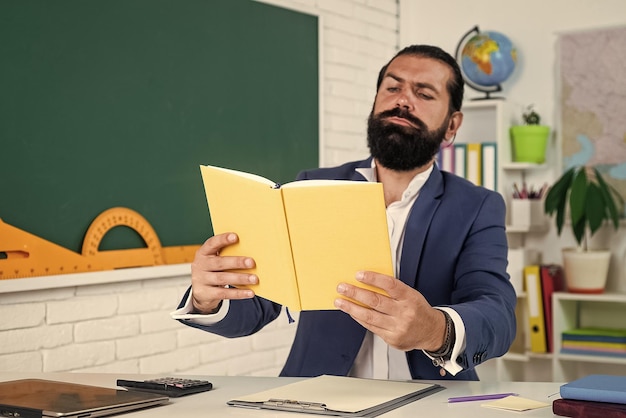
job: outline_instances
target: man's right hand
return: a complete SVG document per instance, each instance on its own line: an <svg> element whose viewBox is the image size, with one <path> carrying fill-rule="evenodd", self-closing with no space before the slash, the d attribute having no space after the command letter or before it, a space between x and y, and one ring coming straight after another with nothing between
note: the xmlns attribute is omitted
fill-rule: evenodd
<svg viewBox="0 0 626 418"><path fill-rule="evenodd" d="M231 270L248 269L255 267L255 263L252 258L243 256L220 256L219 254L222 249L237 242L239 237L234 233L224 233L210 238L197 250L194 260L191 265L192 279L192 300L194 308L194 312L206 314L214 313L219 307L222 300L227 299L245 299L254 297L254 291L246 289L237 289L236 286L254 284L258 283L258 277L253 274L235 272Z"/></svg>

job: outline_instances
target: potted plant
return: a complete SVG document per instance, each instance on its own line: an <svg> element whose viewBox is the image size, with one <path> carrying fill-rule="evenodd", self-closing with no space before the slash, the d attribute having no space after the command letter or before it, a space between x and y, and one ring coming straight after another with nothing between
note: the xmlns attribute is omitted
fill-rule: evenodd
<svg viewBox="0 0 626 418"><path fill-rule="evenodd" d="M563 248L563 264L568 290L572 292L585 293L603 293L607 278L611 251L590 250L588 240L606 223L610 223L617 230L620 224L620 217L623 212L624 204L624 198L618 193L616 189L606 182L599 171L595 167L587 166L574 166L566 171L552 186L545 197L544 210L548 216L554 215L557 231L557 235L561 235L567 211L569 213L572 231L577 243L577 248Z"/></svg>
<svg viewBox="0 0 626 418"><path fill-rule="evenodd" d="M539 114L533 109L533 105L529 105L522 114L523 124L510 127L510 135L512 143L512 161L519 162L527 162L541 164L545 162L545 156L547 143L550 132L550 127L540 124L541 118Z"/></svg>

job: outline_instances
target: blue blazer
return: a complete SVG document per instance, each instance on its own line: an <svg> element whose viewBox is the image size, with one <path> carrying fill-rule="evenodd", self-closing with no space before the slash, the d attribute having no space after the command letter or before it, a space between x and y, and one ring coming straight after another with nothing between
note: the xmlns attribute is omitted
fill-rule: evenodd
<svg viewBox="0 0 626 418"><path fill-rule="evenodd" d="M421 292L432 306L450 306L462 317L466 328L466 348L456 360L465 369L453 377L448 373L442 378L430 359L420 350L413 350L406 353L411 374L414 379L440 379L479 380L474 367L489 359L503 355L507 352L516 334L515 306L516 295L506 272L508 247L505 231L505 203L498 193L476 186L464 179L435 168L421 190L408 218L403 246L399 279ZM361 346L366 330L342 311L302 311L299 316L295 338L281 376L347 375ZM260 297L246 300L232 300L228 314L223 320L213 326L203 326L182 320L188 325L227 337L238 337L252 334L276 318L281 311L281 306ZM348 163L338 167L316 169L300 173L297 179L325 179L366 180L354 169L371 167L371 159Z"/></svg>

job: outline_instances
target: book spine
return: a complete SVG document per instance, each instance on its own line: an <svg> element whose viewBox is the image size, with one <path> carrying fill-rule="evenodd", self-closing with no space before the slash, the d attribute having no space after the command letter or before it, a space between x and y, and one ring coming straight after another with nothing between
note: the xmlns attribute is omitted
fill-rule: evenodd
<svg viewBox="0 0 626 418"><path fill-rule="evenodd" d="M466 152L466 144L460 143L456 143L458 144L454 144L455 157L454 158L454 173L459 176L465 178L467 174L466 167L466 159L467 161Z"/></svg>
<svg viewBox="0 0 626 418"><path fill-rule="evenodd" d="M468 143L466 146L467 159L466 166L466 178L473 183L478 186L482 185L482 164L481 143Z"/></svg>
<svg viewBox="0 0 626 418"><path fill-rule="evenodd" d="M611 357L626 358L626 352L622 351L618 352L610 351L603 351L587 349L569 348L562 348L561 351L562 354L586 355L593 356L606 356Z"/></svg>
<svg viewBox="0 0 626 418"><path fill-rule="evenodd" d="M543 305L542 287L540 277L540 265L529 265L524 268L524 279L527 291L528 319L530 334L530 348L532 352L539 353L547 353L547 345L545 323L545 317Z"/></svg>
<svg viewBox="0 0 626 418"><path fill-rule="evenodd" d="M481 154L482 164L482 182L483 186L493 191L497 191L497 147L496 143L486 142L481 145L482 156Z"/></svg>
<svg viewBox="0 0 626 418"><path fill-rule="evenodd" d="M605 335L594 335L574 334L566 331L562 333L562 338L572 341L598 342L621 344L626 344L626 338L622 337L616 337Z"/></svg>
<svg viewBox="0 0 626 418"><path fill-rule="evenodd" d="M555 415L574 418L626 418L626 406L612 403L603 403L564 399L557 399L553 401L552 410Z"/></svg>

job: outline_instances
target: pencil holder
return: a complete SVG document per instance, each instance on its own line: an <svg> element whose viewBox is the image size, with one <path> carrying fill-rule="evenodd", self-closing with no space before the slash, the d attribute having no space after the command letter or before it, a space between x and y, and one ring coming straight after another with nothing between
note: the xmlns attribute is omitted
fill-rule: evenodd
<svg viewBox="0 0 626 418"><path fill-rule="evenodd" d="M546 217L543 208L543 200L539 199L512 199L510 210L510 222L512 226L531 229L544 228L546 225Z"/></svg>

